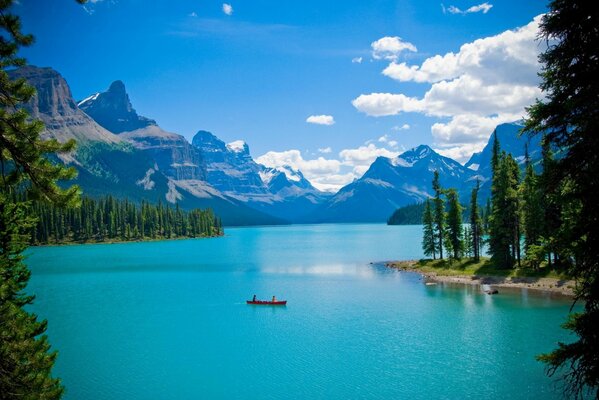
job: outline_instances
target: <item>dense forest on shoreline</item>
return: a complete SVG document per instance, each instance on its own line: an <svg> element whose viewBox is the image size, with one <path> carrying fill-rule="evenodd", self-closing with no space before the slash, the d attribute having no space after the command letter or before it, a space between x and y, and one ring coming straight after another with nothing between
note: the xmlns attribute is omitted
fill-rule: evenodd
<svg viewBox="0 0 599 400"><path fill-rule="evenodd" d="M211 209L184 211L177 204L173 207L161 203L154 205L143 201L140 205L130 201L117 199L111 196L98 199L86 197L82 198L80 207L58 207L47 202L31 201L31 214L37 221L31 231L31 244L36 245L119 241L131 241L182 238L211 237L224 235L220 219L216 217Z"/></svg>

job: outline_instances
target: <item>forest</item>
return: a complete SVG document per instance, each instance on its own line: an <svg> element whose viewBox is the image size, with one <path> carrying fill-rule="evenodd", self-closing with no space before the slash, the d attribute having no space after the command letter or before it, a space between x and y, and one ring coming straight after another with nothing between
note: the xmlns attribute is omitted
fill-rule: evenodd
<svg viewBox="0 0 599 400"><path fill-rule="evenodd" d="M205 210L196 209L189 211L181 210L178 205L170 206L161 203L154 205L143 201L140 205L130 201L117 199L111 196L98 199L82 197L80 207L61 207L42 201L31 201L31 215L36 221L32 228L31 245L116 241L127 241L161 239L208 237L224 235L220 219L209 209Z"/></svg>

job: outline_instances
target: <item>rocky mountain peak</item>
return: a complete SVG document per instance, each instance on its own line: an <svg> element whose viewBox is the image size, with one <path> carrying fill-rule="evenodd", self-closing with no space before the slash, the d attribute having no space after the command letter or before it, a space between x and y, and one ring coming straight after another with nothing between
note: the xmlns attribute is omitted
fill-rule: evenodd
<svg viewBox="0 0 599 400"><path fill-rule="evenodd" d="M154 120L138 115L132 105L123 82L119 80L112 83L107 91L94 94L79 102L77 105L103 127L114 133L120 133L139 129L156 124Z"/></svg>
<svg viewBox="0 0 599 400"><path fill-rule="evenodd" d="M128 97L124 83L120 80L115 80L110 86L108 90L109 93L119 94L119 95Z"/></svg>
<svg viewBox="0 0 599 400"><path fill-rule="evenodd" d="M36 93L30 102L29 106L34 117L39 118L40 114L53 117L60 116L69 116L77 113L77 105L73 99L70 89L66 81L58 72L51 68L42 68L34 66L26 66L9 72L9 76L13 79L18 78L23 78L31 85L36 88Z"/></svg>

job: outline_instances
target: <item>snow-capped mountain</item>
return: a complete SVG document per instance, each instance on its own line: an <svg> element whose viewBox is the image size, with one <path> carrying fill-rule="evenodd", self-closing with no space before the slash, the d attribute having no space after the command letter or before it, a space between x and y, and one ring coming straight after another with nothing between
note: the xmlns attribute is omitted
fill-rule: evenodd
<svg viewBox="0 0 599 400"><path fill-rule="evenodd" d="M95 93L77 104L73 99L67 82L54 70L29 66L10 71L11 78L24 78L37 89L37 94L27 106L33 116L42 120L47 125L43 135L63 141L74 139L78 142L77 152L61 156L61 161L74 166L80 171L77 181L87 195L97 196L109 194L138 201L142 199L175 203L185 208L212 207L227 225L252 224L271 224L284 222L383 222L399 207L421 201L432 195L431 181L435 170L439 171L442 186L457 188L464 203L478 179L482 182L481 199L488 197L491 176L490 165L493 137L480 153L476 153L464 166L449 158L440 155L427 146L419 146L391 159L379 156L362 177L339 190L335 195L324 193L314 188L301 172L288 166L270 168L254 162L249 147L242 139L226 143L208 131L199 131L190 143L181 135L163 130L154 120L137 114L121 81L114 82L106 92ZM510 153L520 162L524 162L524 148L528 138L518 136L520 124L500 124L495 131L502 149ZM529 144L529 153L533 161L540 158L540 137L534 137Z"/></svg>
<svg viewBox="0 0 599 400"><path fill-rule="evenodd" d="M206 181L213 187L225 195L247 204L254 208L278 217L294 222L300 222L303 216L310 212L325 199L326 195L314 188L301 172L288 167L281 167L277 169L269 168L255 162L250 154L249 146L244 141L238 140L227 144L208 131L200 131L193 137L192 144L201 152L206 168Z"/></svg>
<svg viewBox="0 0 599 400"><path fill-rule="evenodd" d="M441 184L445 187L464 187L469 180L475 173L452 159L440 155L428 146L422 145L405 152L395 158L378 157L363 176L343 188L314 212L309 219L315 222L383 222L398 208L413 203L420 202L433 195L431 184L435 170L439 172Z"/></svg>

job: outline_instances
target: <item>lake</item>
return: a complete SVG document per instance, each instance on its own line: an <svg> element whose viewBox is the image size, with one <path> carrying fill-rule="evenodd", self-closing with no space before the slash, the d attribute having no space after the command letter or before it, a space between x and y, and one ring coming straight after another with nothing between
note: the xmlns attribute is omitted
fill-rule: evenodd
<svg viewBox="0 0 599 400"><path fill-rule="evenodd" d="M53 373L63 379L67 399L351 399L509 398L513 399L560 398L561 392L534 356L553 349L557 341L572 339L561 327L571 303L565 298L523 292L488 296L471 287L443 285L425 286L418 274L399 272L371 262L421 258L421 227L374 224L330 224L226 229L226 236L221 238L133 243L30 248L27 262L33 272L28 291L38 296L32 309L49 322L48 335L59 356ZM274 295L289 302L286 307L251 306L244 303L254 295L267 300Z"/></svg>

